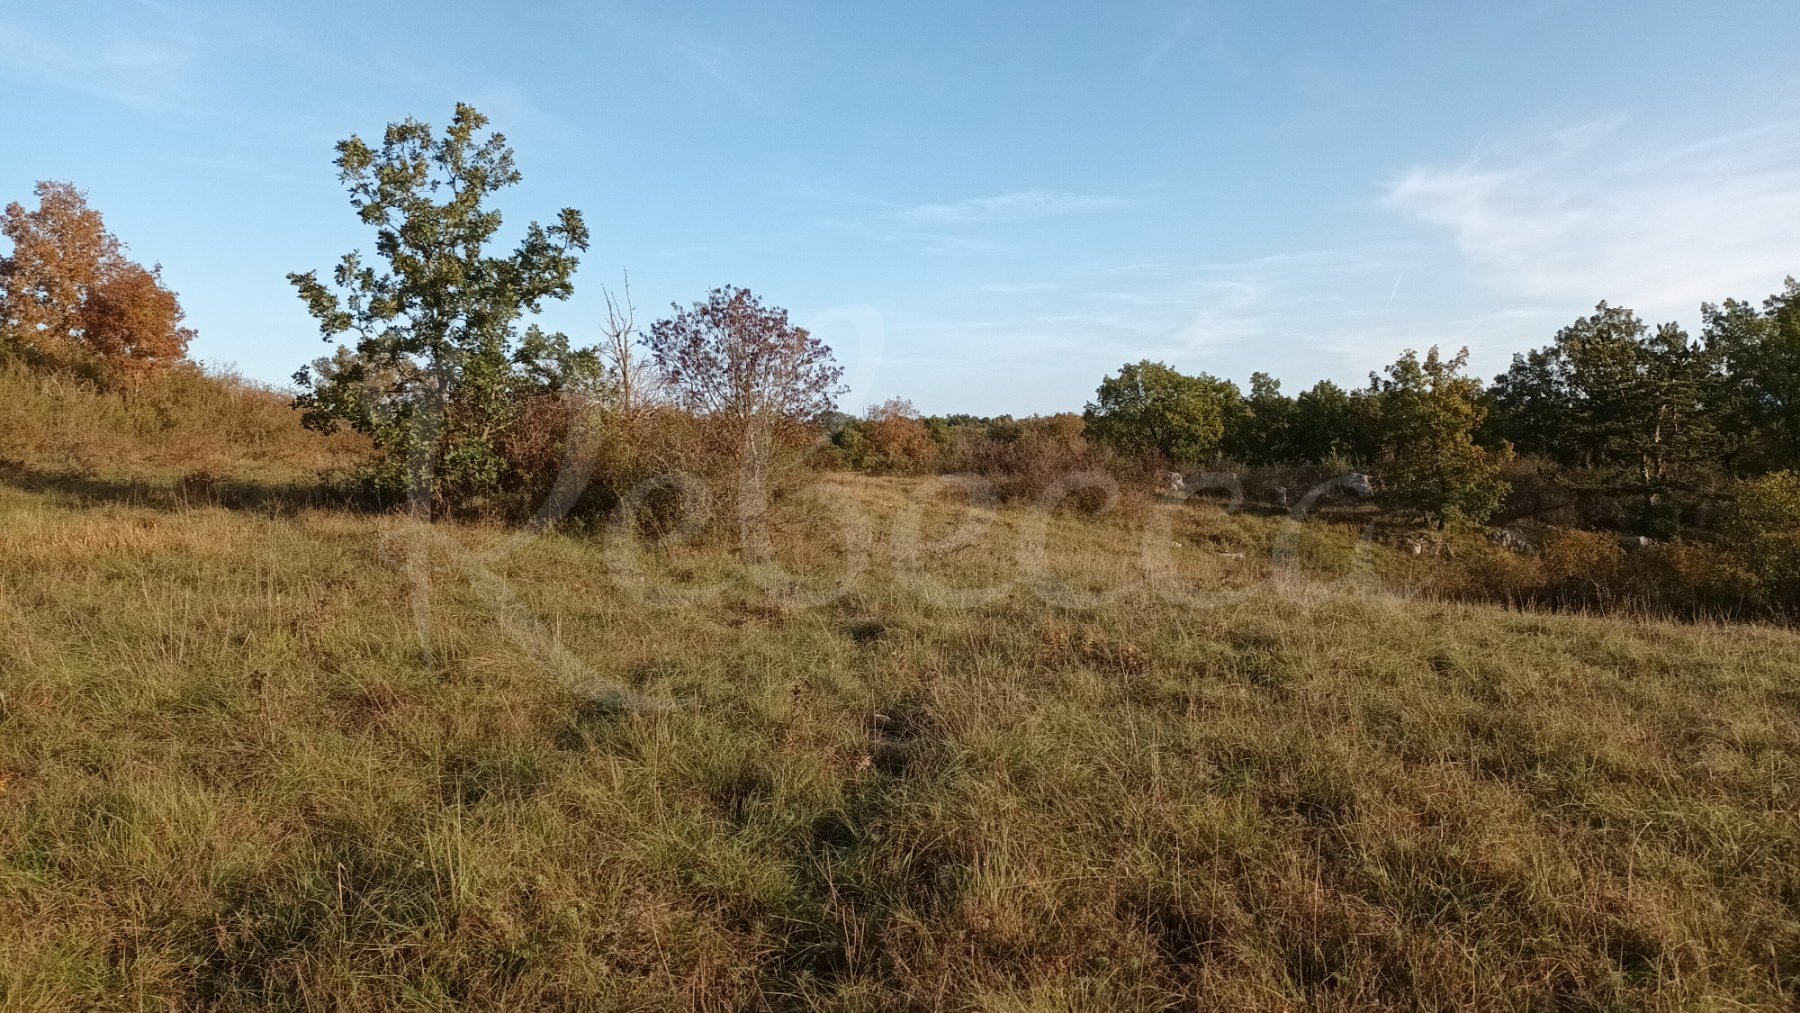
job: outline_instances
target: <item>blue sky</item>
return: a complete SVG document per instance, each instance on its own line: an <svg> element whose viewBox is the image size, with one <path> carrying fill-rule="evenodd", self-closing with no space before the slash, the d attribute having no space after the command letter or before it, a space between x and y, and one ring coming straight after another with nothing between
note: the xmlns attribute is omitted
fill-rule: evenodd
<svg viewBox="0 0 1800 1013"><path fill-rule="evenodd" d="M25 199L37 178L74 180L141 260L160 261L199 332L194 355L276 383L326 348L283 278L369 245L329 165L334 141L412 114L441 126L458 99L484 110L516 146L527 179L504 200L512 230L567 205L582 209L595 233L573 300L546 313L546 323L591 341L605 309L599 288L629 270L642 323L725 282L752 287L833 343L851 373L851 409L898 393L929 412L1024 413L1079 409L1104 373L1144 356L1240 380L1266 368L1294 390L1325 377L1353 383L1406 347L1468 344L1484 377L1603 298L1695 327L1702 299L1763 298L1800 267L1800 26L1788 2L1293 3L785 4L286 4L0 0L0 87L5 87L0 199Z"/></svg>

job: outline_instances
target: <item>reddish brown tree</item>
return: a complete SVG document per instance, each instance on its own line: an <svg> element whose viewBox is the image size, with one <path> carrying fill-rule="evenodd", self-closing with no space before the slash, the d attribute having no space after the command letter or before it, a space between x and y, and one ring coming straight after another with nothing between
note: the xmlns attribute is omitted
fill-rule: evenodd
<svg viewBox="0 0 1800 1013"><path fill-rule="evenodd" d="M749 290L728 286L712 290L707 299L686 309L674 305L675 315L652 325L646 342L661 377L675 402L697 415L721 417L736 422L814 419L833 409L842 373L826 343L791 323L785 310L765 305Z"/></svg>
<svg viewBox="0 0 1800 1013"><path fill-rule="evenodd" d="M12 242L12 253L0 259L0 334L19 347L31 361L54 367L93 366L108 379L131 384L147 371L182 359L195 332L181 325L184 315L176 295L163 284L159 267L146 268L126 258L123 244L106 229L101 214L87 206L85 194L69 183L46 181L35 186L39 207L31 212L15 201L0 215L0 232Z"/></svg>

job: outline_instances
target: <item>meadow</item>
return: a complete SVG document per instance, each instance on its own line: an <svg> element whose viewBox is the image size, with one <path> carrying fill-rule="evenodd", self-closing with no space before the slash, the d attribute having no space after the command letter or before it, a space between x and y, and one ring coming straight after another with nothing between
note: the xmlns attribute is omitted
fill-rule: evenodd
<svg viewBox="0 0 1800 1013"><path fill-rule="evenodd" d="M331 453L279 418L248 431L143 398L104 417L75 403L11 419L0 508L0 1009L883 1009L1016 1011L1150 1009L1769 1009L1790 1007L1800 989L1800 635L1781 627L1526 611L1443 600L1408 569L1423 565L1325 522L1303 527L1194 502L1092 516L1015 505L970 507L942 479L830 474L779 511L763 556L710 536L653 546L609 528L534 532L491 523L419 523L328 495L310 475ZM103 431L156 437L88 451Z"/></svg>

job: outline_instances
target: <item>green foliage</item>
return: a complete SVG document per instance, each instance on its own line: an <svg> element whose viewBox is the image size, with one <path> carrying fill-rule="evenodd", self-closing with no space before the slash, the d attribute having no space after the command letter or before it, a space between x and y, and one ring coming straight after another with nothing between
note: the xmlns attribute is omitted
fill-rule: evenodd
<svg viewBox="0 0 1800 1013"><path fill-rule="evenodd" d="M1639 520L1643 528L1662 535L1679 523L1679 511L1663 499L1682 477L1703 471L1713 463L1720 438L1709 409L1723 382L1717 368L1718 355L1696 344L1674 323L1651 329L1628 309L1600 303L1594 313L1560 330L1551 346L1515 357L1509 372L1496 379L1491 396L1495 433L1527 451L1592 471L1603 488L1642 497Z"/></svg>
<svg viewBox="0 0 1800 1013"><path fill-rule="evenodd" d="M1508 488L1499 471L1511 448L1496 452L1479 447L1473 438L1485 418L1478 381L1460 374L1468 359L1467 348L1445 360L1434 346L1423 360L1410 350L1388 369L1386 379L1372 377L1371 387L1379 398L1386 460L1380 472L1390 501L1401 509L1421 515L1440 525L1482 523L1498 509Z"/></svg>
<svg viewBox="0 0 1800 1013"><path fill-rule="evenodd" d="M1727 523L1727 533L1740 538L1754 538L1769 534L1800 534L1800 473L1783 471L1742 483L1734 499Z"/></svg>
<svg viewBox="0 0 1800 1013"><path fill-rule="evenodd" d="M1562 376L1563 370L1558 349L1554 346L1514 354L1509 370L1495 379L1487 394L1491 410L1489 428L1494 435L1511 443L1521 452L1553 457L1565 463L1573 461L1572 447L1563 439L1567 425L1565 415L1571 395Z"/></svg>
<svg viewBox="0 0 1800 1013"><path fill-rule="evenodd" d="M855 470L868 470L872 458L866 426L862 420L852 416L844 416L831 431L831 441L836 446L845 466Z"/></svg>
<svg viewBox="0 0 1800 1013"><path fill-rule="evenodd" d="M1375 453L1376 445L1361 423L1358 398L1326 379L1298 395L1294 400L1290 442L1293 460L1316 463L1334 459L1367 459Z"/></svg>
<svg viewBox="0 0 1800 1013"><path fill-rule="evenodd" d="M1298 456L1295 401L1281 393L1280 382L1267 373L1257 372L1251 375L1249 394L1234 411L1228 413L1223 449L1229 457L1257 465L1295 461Z"/></svg>
<svg viewBox="0 0 1800 1013"><path fill-rule="evenodd" d="M578 211L565 208L548 228L533 221L515 251L499 256L485 252L502 225L501 213L487 204L495 193L520 181L512 150L476 109L458 104L452 124L439 139L428 124L412 119L389 125L379 149L354 136L337 146L340 177L361 220L376 230L376 254L388 263L383 272L366 265L358 252L345 255L328 286L313 272L288 275L328 341L350 331L356 344L295 374L304 391L296 400L310 426L326 430L344 424L370 437L380 454L375 482L384 492L408 494L437 508L464 506L498 490L507 471L501 445L530 397L595 383L601 372L594 352L570 350L568 338L532 327L520 334L521 317L538 312L545 300L569 298L578 251L587 249L589 233Z"/></svg>
<svg viewBox="0 0 1800 1013"><path fill-rule="evenodd" d="M1760 312L1749 304L1730 299L1722 306L1704 305L1706 348L1718 363L1723 378L1710 403L1727 437L1725 460L1738 471L1800 468L1800 282L1789 276L1783 291L1766 299Z"/></svg>
<svg viewBox="0 0 1800 1013"><path fill-rule="evenodd" d="M1739 551L1751 571L1777 595L1790 596L1800 602L1800 472L1782 471L1741 483L1728 511L1725 524L1725 536Z"/></svg>
<svg viewBox="0 0 1800 1013"><path fill-rule="evenodd" d="M1105 378L1084 413L1090 435L1124 455L1158 453L1179 464L1194 464L1208 459L1218 451L1224 438L1227 416L1236 411L1242 400L1234 384L1208 375L1186 376L1162 363L1147 360L1122 366L1117 375Z"/></svg>

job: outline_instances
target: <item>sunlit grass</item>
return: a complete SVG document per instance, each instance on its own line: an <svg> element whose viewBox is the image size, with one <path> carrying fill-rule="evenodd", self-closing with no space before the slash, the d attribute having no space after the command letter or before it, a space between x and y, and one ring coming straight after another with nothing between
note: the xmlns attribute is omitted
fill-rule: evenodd
<svg viewBox="0 0 1800 1013"><path fill-rule="evenodd" d="M1783 630L1521 613L1375 593L1351 566L1355 529L1308 528L1287 585L1269 581L1276 522L1186 504L1149 540L1151 512L1105 520L957 509L915 481L835 478L817 504L785 514L772 562L753 566L718 541L633 551L597 535L441 526L427 537L398 519L283 504L230 510L145 489L0 485L0 1007L19 1010L192 1008L854 1009L1773 1008L1791 1004L1800 972L1799 637ZM1377 551L1372 569L1403 576L1401 561Z"/></svg>

